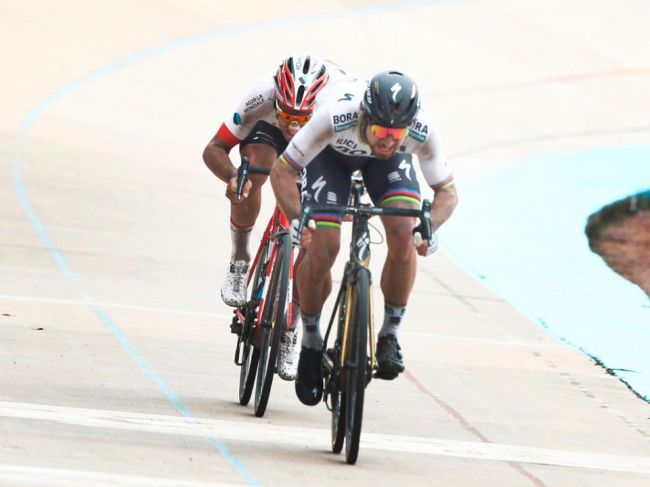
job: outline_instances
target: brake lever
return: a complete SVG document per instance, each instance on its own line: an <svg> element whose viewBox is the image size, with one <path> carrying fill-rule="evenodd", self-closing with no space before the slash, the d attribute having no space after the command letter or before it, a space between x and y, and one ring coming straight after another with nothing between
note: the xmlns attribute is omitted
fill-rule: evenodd
<svg viewBox="0 0 650 487"><path fill-rule="evenodd" d="M299 222L298 231L299 235L302 231L302 230L307 223L311 218L312 213L312 209L311 204L312 198L310 194L305 194L303 198L303 206Z"/></svg>
<svg viewBox="0 0 650 487"><path fill-rule="evenodd" d="M245 184L248 179L249 167L249 158L245 156L241 158L241 164L237 171L237 183L236 196L237 200L241 199L241 198Z"/></svg>
<svg viewBox="0 0 650 487"><path fill-rule="evenodd" d="M432 237L431 216L431 200L425 199L422 204L419 218L421 223L413 229L413 234L419 234L421 239L420 242L425 240L430 242ZM417 241L415 245L420 245Z"/></svg>

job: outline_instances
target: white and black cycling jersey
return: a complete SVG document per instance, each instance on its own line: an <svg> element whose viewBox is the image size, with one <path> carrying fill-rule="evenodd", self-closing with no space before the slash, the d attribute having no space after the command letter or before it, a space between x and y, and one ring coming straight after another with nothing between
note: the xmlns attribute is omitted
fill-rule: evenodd
<svg viewBox="0 0 650 487"><path fill-rule="evenodd" d="M298 170L305 167L322 151L328 147L345 156L354 157L373 157L371 149L360 130L361 104L367 84L365 80L349 78L332 86L326 95L326 99L315 112L309 123L292 139L281 157L286 162ZM397 152L417 155L426 183L435 190L447 185L453 178L444 156L438 137L431 123L429 114L424 108L420 108L409 128L408 135Z"/></svg>

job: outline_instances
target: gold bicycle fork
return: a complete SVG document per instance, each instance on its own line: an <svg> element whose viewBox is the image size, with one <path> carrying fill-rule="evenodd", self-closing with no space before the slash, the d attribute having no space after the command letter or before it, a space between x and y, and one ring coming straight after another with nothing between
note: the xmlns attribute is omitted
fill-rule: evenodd
<svg viewBox="0 0 650 487"><path fill-rule="evenodd" d="M352 316L354 316L355 307L358 303L356 293L353 289L357 287L350 282L347 286L345 300L345 315L340 363L342 365L346 363L349 337L352 331ZM369 322L369 331L368 336L370 352L370 371L374 370L376 364L374 336L374 321L373 290L372 281L369 284L369 308L368 312Z"/></svg>

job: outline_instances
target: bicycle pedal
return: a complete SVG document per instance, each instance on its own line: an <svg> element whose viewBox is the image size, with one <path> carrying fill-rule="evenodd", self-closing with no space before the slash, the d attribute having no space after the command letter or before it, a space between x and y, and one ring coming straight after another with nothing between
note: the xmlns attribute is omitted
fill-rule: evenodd
<svg viewBox="0 0 650 487"><path fill-rule="evenodd" d="M239 336L241 335L243 330L243 326L238 320L234 319L233 320L230 326L231 333L235 334Z"/></svg>

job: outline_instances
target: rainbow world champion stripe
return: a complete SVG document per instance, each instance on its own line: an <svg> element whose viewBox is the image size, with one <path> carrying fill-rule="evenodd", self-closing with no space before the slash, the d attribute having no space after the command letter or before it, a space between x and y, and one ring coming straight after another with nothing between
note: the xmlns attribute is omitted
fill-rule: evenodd
<svg viewBox="0 0 650 487"><path fill-rule="evenodd" d="M384 206L391 203L402 202L416 207L420 207L420 195L419 191L411 188L403 187L394 188L384 194L380 199L380 206Z"/></svg>
<svg viewBox="0 0 650 487"><path fill-rule="evenodd" d="M326 213L313 213L313 219L315 220L317 228L325 228L340 229L341 227L342 218L340 214L334 213Z"/></svg>

